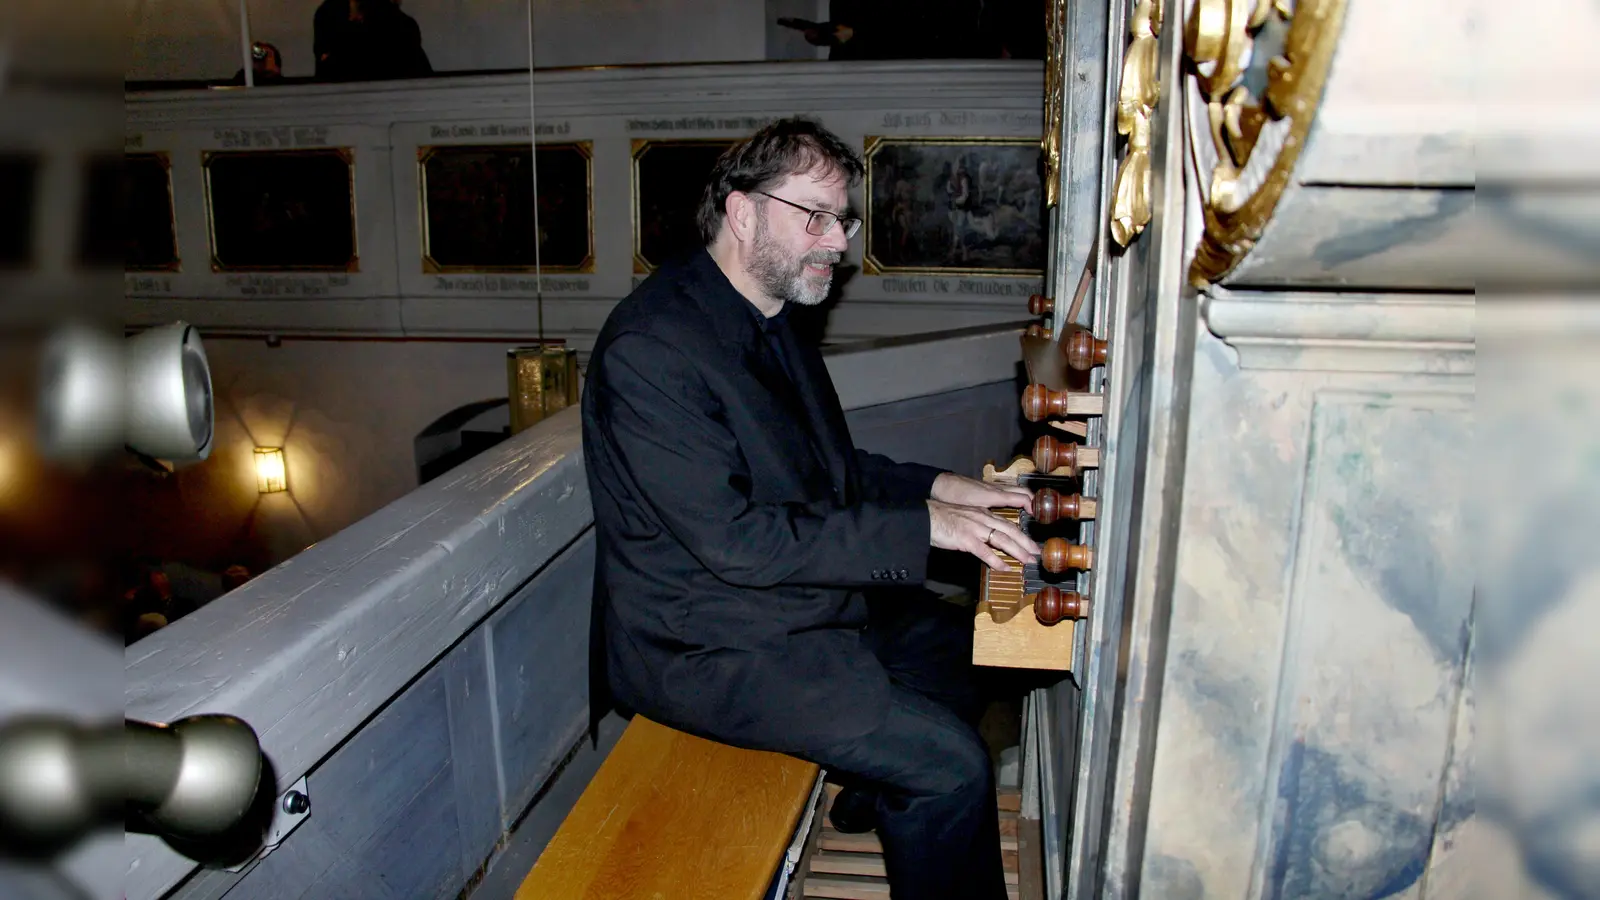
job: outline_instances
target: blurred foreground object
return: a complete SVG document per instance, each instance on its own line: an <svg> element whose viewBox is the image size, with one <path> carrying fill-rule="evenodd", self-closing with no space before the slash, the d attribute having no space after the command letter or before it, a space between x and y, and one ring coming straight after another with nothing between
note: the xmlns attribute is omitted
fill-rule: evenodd
<svg viewBox="0 0 1600 900"><path fill-rule="evenodd" d="M7 853L46 859L66 850L93 831L126 826L128 831L158 835L185 855L195 854L194 846L230 834L249 816L259 790L263 766L256 733L242 720L226 715L196 715L165 725L130 720L102 726L83 726L63 717L34 715L0 725L0 838Z"/></svg>
<svg viewBox="0 0 1600 900"><path fill-rule="evenodd" d="M120 728L123 717L124 656L121 645L86 629L0 579L0 729L27 718L51 717ZM10 857L9 847L0 847L0 875L0 898L89 896L99 900L121 897L126 868L124 835L113 829L92 834L58 855L47 865Z"/></svg>
<svg viewBox="0 0 1600 900"><path fill-rule="evenodd" d="M71 460L94 458L123 445L142 456L177 463L206 460L213 444L213 397L208 362L197 330L183 322L174 322L119 340L82 326L66 325L48 343L41 363L38 406L40 447L51 457Z"/></svg>

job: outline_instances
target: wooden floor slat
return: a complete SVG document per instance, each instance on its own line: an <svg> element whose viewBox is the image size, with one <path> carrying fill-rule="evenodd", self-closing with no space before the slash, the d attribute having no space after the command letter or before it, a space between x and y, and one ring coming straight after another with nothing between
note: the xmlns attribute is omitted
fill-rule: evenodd
<svg viewBox="0 0 1600 900"><path fill-rule="evenodd" d="M879 879L859 878L840 875L830 876L811 876L806 879L804 895L807 898L831 898L831 900L885 900L890 897L889 887L886 881Z"/></svg>
<svg viewBox="0 0 1600 900"><path fill-rule="evenodd" d="M819 844L819 849L845 852L882 854L881 844L876 834L872 832L857 834L840 833L829 827L824 827Z"/></svg>
<svg viewBox="0 0 1600 900"><path fill-rule="evenodd" d="M844 852L871 853L882 854L882 847L875 833L851 834L840 833L829 827L824 827L819 842L819 849ZM1003 852L1015 853L1018 849L1015 818L1009 824L1002 818L1000 846Z"/></svg>
<svg viewBox="0 0 1600 900"><path fill-rule="evenodd" d="M813 900L872 900L889 897L881 844L875 832L849 834L837 832L824 817L820 818L815 850L810 857L803 877L801 897ZM1020 898L1019 821L1020 795L1012 790L997 794L1003 869L1008 895L1013 900ZM830 784L822 809L824 813L831 807L837 788Z"/></svg>
<svg viewBox="0 0 1600 900"><path fill-rule="evenodd" d="M811 871L817 873L880 877L886 877L885 865L881 854L820 852L813 856L811 863Z"/></svg>

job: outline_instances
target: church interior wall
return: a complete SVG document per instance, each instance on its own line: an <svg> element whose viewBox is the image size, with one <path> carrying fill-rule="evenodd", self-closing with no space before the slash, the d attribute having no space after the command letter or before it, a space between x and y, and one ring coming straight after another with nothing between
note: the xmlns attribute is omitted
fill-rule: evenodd
<svg viewBox="0 0 1600 900"><path fill-rule="evenodd" d="M410 492L418 486L412 441L435 417L465 404L506 395L504 348L490 343L288 340L275 347L256 339L210 339L206 345L214 381L217 437L211 459L162 479L143 479L144 502L130 505L151 527L133 530L163 541L143 549L158 558L184 560L215 571L237 562L258 573ZM283 447L289 490L282 493L258 494L252 451L255 446Z"/></svg>

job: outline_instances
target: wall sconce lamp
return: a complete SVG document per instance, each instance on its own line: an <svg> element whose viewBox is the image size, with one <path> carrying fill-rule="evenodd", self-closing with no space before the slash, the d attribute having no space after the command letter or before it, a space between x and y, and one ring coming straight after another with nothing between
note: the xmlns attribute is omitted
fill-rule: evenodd
<svg viewBox="0 0 1600 900"><path fill-rule="evenodd" d="M263 494L286 491L286 481L286 469L283 449L278 447L254 447L255 465L259 492Z"/></svg>

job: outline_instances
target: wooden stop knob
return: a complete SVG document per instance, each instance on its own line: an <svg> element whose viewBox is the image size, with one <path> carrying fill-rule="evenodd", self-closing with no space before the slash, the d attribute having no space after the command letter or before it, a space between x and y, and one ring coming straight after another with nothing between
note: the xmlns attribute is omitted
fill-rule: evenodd
<svg viewBox="0 0 1600 900"><path fill-rule="evenodd" d="M1092 503L1086 503L1080 494L1062 494L1052 488L1047 487L1035 492L1033 500L1033 518L1042 524L1051 524L1062 519L1084 519L1086 510L1092 507Z"/></svg>
<svg viewBox="0 0 1600 900"><path fill-rule="evenodd" d="M1037 316L1052 315L1054 307L1054 302L1053 298L1038 294L1034 294L1029 297L1028 306L1030 314Z"/></svg>
<svg viewBox="0 0 1600 900"><path fill-rule="evenodd" d="M1038 438L1033 447L1032 460L1038 472L1047 474L1063 467L1067 468L1070 474L1076 474L1078 466L1078 444L1071 442L1061 441L1050 435L1045 435Z"/></svg>
<svg viewBox="0 0 1600 900"><path fill-rule="evenodd" d="M1059 537L1054 537L1046 540L1041 548L1040 563L1045 570L1054 573L1060 573L1072 569L1090 569L1092 562L1092 550L1084 545L1072 544Z"/></svg>
<svg viewBox="0 0 1600 900"><path fill-rule="evenodd" d="M1077 592L1063 590L1055 586L1046 586L1034 597L1033 606L1036 618L1042 624L1048 626L1054 625L1065 618L1084 618L1088 616L1089 604L1088 599Z"/></svg>
<svg viewBox="0 0 1600 900"><path fill-rule="evenodd" d="M1030 421L1036 422L1041 421L1052 415L1063 415L1057 410L1064 409L1065 392L1055 392L1039 384L1030 384L1023 392L1021 401L1023 414Z"/></svg>
<svg viewBox="0 0 1600 900"><path fill-rule="evenodd" d="M1053 329L1046 325L1035 323L1028 326L1025 333L1029 336L1050 340L1053 338Z"/></svg>
<svg viewBox="0 0 1600 900"><path fill-rule="evenodd" d="M1066 340L1064 347L1068 365L1075 370L1085 371L1097 365L1104 365L1107 360L1107 341L1095 338L1089 331L1079 330L1073 332Z"/></svg>
<svg viewBox="0 0 1600 900"><path fill-rule="evenodd" d="M1042 524L1052 524L1057 521L1061 513L1060 506L1063 498L1061 494L1052 488L1045 487L1035 492L1033 498L1033 518Z"/></svg>

